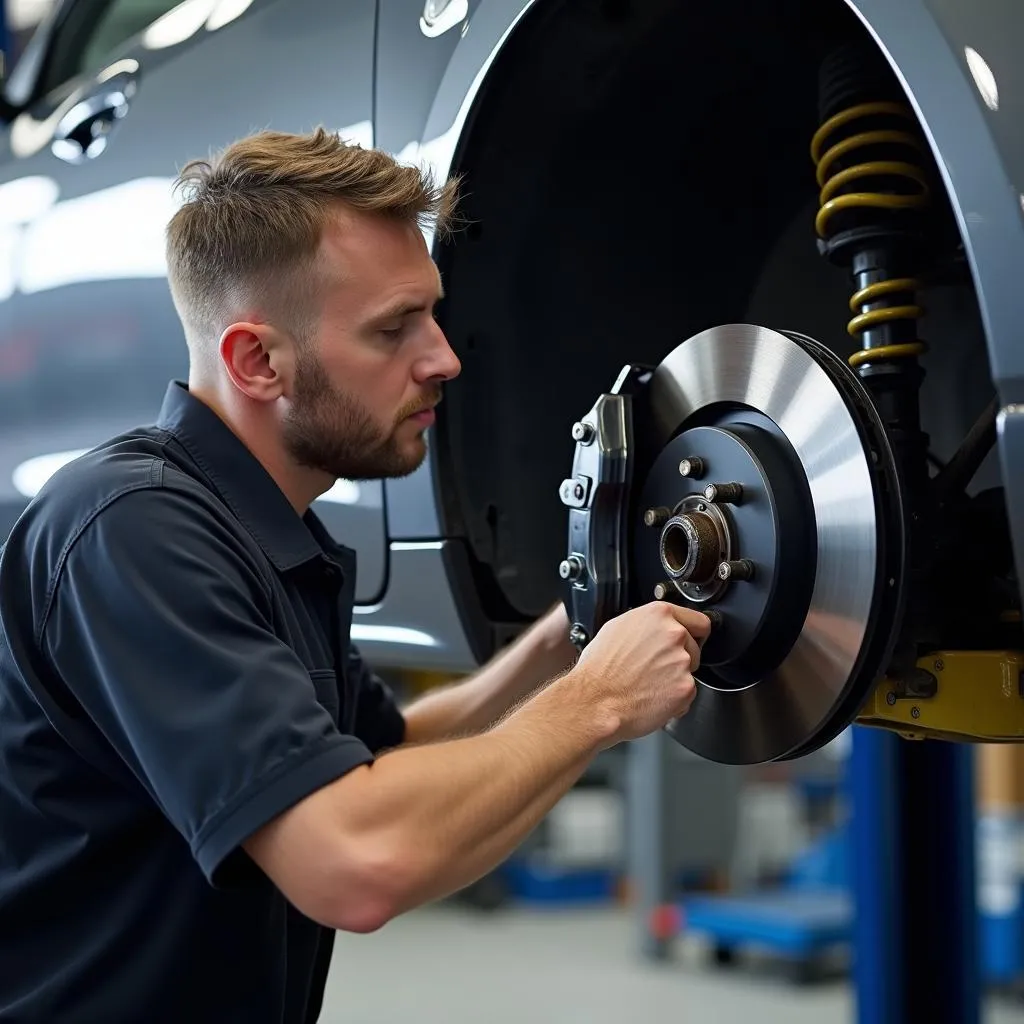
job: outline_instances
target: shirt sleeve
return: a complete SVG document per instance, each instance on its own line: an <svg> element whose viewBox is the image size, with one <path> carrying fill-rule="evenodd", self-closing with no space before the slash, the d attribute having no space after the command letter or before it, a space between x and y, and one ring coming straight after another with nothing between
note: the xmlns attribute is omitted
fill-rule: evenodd
<svg viewBox="0 0 1024 1024"><path fill-rule="evenodd" d="M227 868L245 838L305 796L374 758L364 742L338 732L327 710L318 702L311 677L297 656L272 632L269 584L231 522L207 496L168 489L144 488L118 497L91 521L72 546L59 575L40 639L45 657L172 825L181 832L210 884L223 885L235 874Z"/></svg>
<svg viewBox="0 0 1024 1024"><path fill-rule="evenodd" d="M357 647L350 645L348 659L348 670L350 678L357 681L357 712L355 732L375 754L383 750L401 745L405 740L406 726L404 716L391 689L365 662Z"/></svg>

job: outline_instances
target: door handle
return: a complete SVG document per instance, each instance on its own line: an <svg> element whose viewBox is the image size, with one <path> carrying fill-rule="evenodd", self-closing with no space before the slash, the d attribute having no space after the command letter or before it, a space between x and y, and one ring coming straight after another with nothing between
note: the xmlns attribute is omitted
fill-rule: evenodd
<svg viewBox="0 0 1024 1024"><path fill-rule="evenodd" d="M55 156L69 163L76 164L97 157L105 150L111 130L127 114L138 85L133 74L121 73L104 82L98 89L80 99L60 118L54 131L51 149Z"/></svg>

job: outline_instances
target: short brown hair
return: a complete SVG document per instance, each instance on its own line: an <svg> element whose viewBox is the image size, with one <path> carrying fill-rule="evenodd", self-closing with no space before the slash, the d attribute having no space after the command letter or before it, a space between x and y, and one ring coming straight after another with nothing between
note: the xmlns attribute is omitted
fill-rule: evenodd
<svg viewBox="0 0 1024 1024"><path fill-rule="evenodd" d="M401 165L387 153L347 143L321 126L307 135L264 131L239 140L209 160L193 160L183 168L174 186L183 192L184 200L167 227L167 260L169 284L194 359L206 359L231 295L259 298L301 336L311 313L315 277L313 263L327 219L340 202L354 209L421 225L432 220L436 232L447 232L453 224L458 192L457 178L437 186L429 172Z"/></svg>

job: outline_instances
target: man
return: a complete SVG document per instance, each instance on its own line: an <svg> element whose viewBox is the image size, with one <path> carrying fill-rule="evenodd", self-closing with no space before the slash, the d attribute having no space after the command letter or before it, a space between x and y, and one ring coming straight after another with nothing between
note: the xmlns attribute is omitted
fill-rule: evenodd
<svg viewBox="0 0 1024 1024"><path fill-rule="evenodd" d="M397 477L419 466L442 385L461 368L432 314L442 287L419 228L428 216L444 231L455 204L455 184L439 186L381 153L354 148L321 130L307 136L261 133L185 170L186 199L167 228L168 277L191 357L188 382L171 382L157 423L108 441L53 476L15 527L0 560L0 1021L290 1024L317 1019L335 930L372 931L397 915L462 888L503 861L606 746L657 730L689 709L707 618L654 603L607 624L574 666L562 610L553 611L478 675L400 709L349 641L355 567L352 552L331 540L309 506L339 478Z"/></svg>

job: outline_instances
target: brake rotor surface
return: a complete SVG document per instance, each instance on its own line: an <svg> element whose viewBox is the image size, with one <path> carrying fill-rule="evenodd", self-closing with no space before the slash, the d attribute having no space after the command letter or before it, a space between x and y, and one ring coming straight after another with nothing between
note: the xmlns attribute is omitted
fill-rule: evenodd
<svg viewBox="0 0 1024 1024"><path fill-rule="evenodd" d="M710 329L682 343L653 371L648 396L656 453L636 480L631 519L634 600L665 598L687 606L720 612L720 622L703 648L696 698L688 714L667 727L680 744L711 761L739 764L791 758L814 751L848 725L890 656L902 600L903 523L897 475L884 430L869 396L854 373L826 347L804 336L741 324Z"/></svg>

